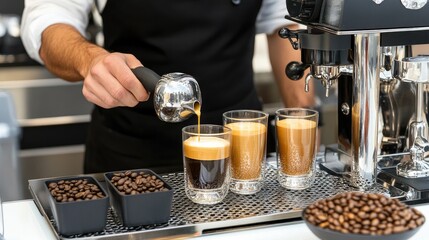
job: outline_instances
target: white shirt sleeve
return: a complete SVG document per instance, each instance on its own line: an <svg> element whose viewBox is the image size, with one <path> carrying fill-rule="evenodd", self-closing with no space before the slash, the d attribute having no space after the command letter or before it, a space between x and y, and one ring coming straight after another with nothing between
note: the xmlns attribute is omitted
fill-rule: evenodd
<svg viewBox="0 0 429 240"><path fill-rule="evenodd" d="M286 6L286 0L263 0L262 5L257 18L256 27L256 34L262 33L271 34L280 27L294 23L284 18L288 13Z"/></svg>
<svg viewBox="0 0 429 240"><path fill-rule="evenodd" d="M47 27L53 24L60 23L68 24L74 27L84 36L86 36L85 32L88 22L88 15L91 9L94 0L25 0L25 6L21 23L21 37L28 54L34 59L43 64L43 62L39 55L39 51L41 44L41 34Z"/></svg>

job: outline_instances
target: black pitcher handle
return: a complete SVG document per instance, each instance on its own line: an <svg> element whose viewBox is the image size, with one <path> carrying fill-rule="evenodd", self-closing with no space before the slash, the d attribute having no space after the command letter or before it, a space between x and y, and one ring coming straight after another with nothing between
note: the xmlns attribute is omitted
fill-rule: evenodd
<svg viewBox="0 0 429 240"><path fill-rule="evenodd" d="M154 92L155 89L158 81L159 81L161 77L155 72L152 70L146 67L141 66L131 70L137 78L143 85L147 92Z"/></svg>

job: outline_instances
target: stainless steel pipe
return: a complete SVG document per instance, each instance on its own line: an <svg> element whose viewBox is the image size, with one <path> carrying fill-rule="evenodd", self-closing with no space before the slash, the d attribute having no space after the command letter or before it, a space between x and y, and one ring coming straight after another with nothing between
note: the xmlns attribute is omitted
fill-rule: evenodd
<svg viewBox="0 0 429 240"><path fill-rule="evenodd" d="M380 40L380 33L363 33L361 34L355 34L354 41L354 68L352 110L352 137L351 141L352 149L351 169L349 181L352 186L362 189L366 189L372 187L376 181L376 169L378 141L377 142L378 124L379 102L379 82L380 70L379 66Z"/></svg>

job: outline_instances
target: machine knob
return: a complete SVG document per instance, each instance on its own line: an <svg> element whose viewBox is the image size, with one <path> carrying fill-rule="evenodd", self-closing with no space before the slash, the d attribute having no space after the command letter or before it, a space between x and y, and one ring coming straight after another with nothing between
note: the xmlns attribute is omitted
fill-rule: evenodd
<svg viewBox="0 0 429 240"><path fill-rule="evenodd" d="M307 66L304 64L295 61L291 61L286 67L285 72L289 79L290 78L292 80L298 80L302 78L305 70L308 66Z"/></svg>
<svg viewBox="0 0 429 240"><path fill-rule="evenodd" d="M416 9L421 9L427 2L427 0L401 0L402 3L405 8L409 9L418 10Z"/></svg>

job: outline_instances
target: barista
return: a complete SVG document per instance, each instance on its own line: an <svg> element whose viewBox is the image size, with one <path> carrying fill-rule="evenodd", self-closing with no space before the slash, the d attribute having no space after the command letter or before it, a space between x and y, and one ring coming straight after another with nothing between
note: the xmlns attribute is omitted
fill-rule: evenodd
<svg viewBox="0 0 429 240"><path fill-rule="evenodd" d="M289 42L277 37L277 29L287 24L285 2L278 0L254 0L250 1L230 0L215 1L207 0L186 0L176 1L168 0L146 1L130 0L116 1L110 0L95 1L103 21L104 47L94 45L85 39L85 30L92 5L92 0L27 0L22 21L22 29L24 45L31 56L46 66L51 72L68 81L83 81L83 94L87 100L95 103L86 146L84 170L87 173L139 168L149 168L157 172L170 172L182 169L181 129L185 126L195 124L195 117L181 123L166 123L158 119L148 94L129 69L144 65L161 75L171 72L183 72L194 76L199 83L202 94L202 123L222 124L222 113L234 109L262 109L254 86L252 63L255 33L266 33L273 71L286 106L312 106L314 93L304 93L303 81L291 81L286 78L284 69L288 62L300 59L300 53L292 49Z"/></svg>

